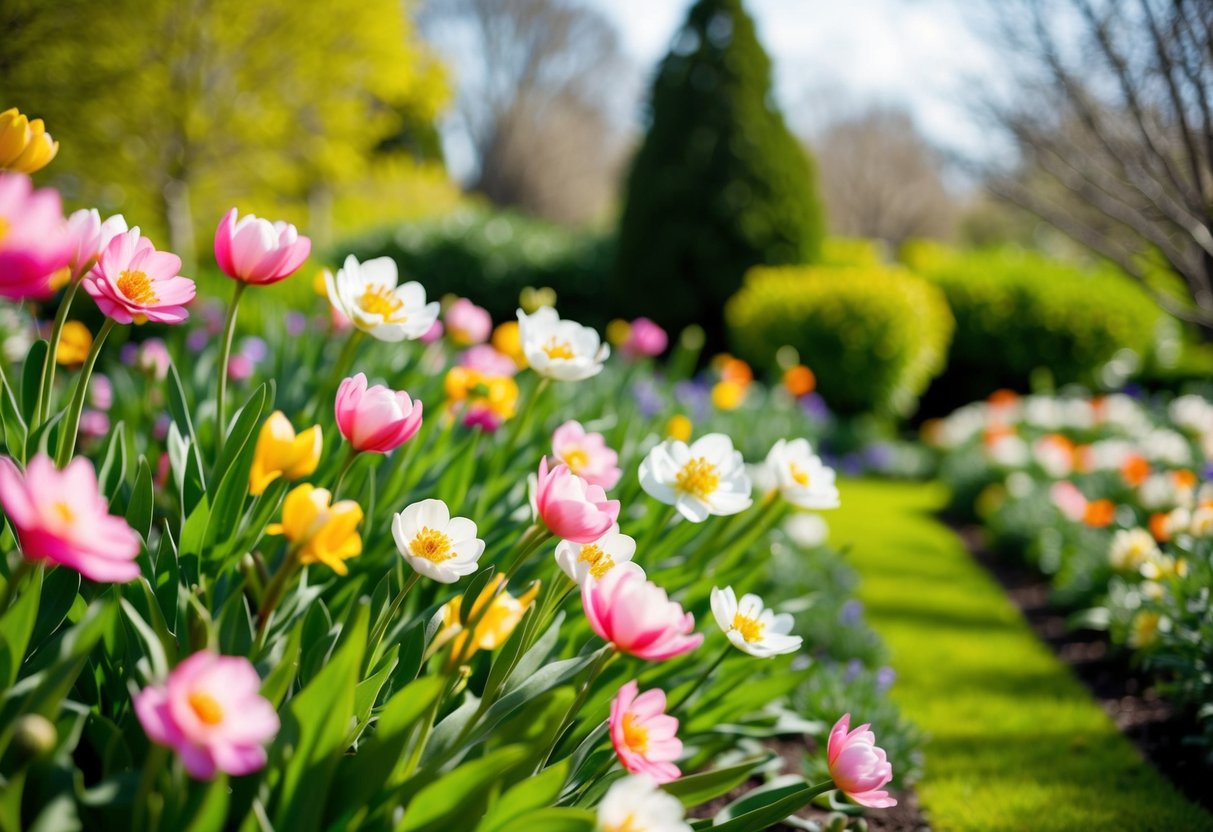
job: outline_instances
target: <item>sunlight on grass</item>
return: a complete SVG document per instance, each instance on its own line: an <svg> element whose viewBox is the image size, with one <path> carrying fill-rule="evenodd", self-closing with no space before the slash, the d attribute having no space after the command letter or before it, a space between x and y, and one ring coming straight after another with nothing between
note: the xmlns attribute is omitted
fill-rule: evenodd
<svg viewBox="0 0 1213 832"><path fill-rule="evenodd" d="M954 534L930 515L944 505L946 493L939 485L862 482L844 483L841 509L830 516L832 543L851 548L848 556L863 577L859 590L870 622L888 643L898 678L891 696L928 735L925 774L917 789L930 822L936 830L1081 829L1188 830L1213 829L1213 818L1186 800L1143 760L1079 683L1035 636L996 583L973 561Z"/></svg>

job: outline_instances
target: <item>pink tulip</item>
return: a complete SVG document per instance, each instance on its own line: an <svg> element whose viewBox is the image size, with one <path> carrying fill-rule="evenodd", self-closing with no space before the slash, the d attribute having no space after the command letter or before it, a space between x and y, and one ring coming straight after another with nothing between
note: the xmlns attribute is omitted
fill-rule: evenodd
<svg viewBox="0 0 1213 832"><path fill-rule="evenodd" d="M1062 480L1055 483L1050 490L1050 498L1059 511L1070 520L1077 522L1082 520L1086 511L1088 500L1079 488L1069 481Z"/></svg>
<svg viewBox="0 0 1213 832"><path fill-rule="evenodd" d="M310 254L311 242L308 237L299 235L295 226L282 221L272 222L249 214L239 220L237 209L233 208L220 221L214 239L214 253L220 269L231 278L248 284L267 285L280 281L297 271Z"/></svg>
<svg viewBox="0 0 1213 832"><path fill-rule="evenodd" d="M17 300L46 298L53 294L52 278L56 272L68 265L73 250L62 212L59 194L51 189L34 190L30 178L23 174L0 174L0 297Z"/></svg>
<svg viewBox="0 0 1213 832"><path fill-rule="evenodd" d="M600 486L604 489L612 489L623 475L618 465L618 453L606 445L604 437L599 433L587 433L580 423L569 420L554 431L552 439L554 455L574 473L590 484Z"/></svg>
<svg viewBox="0 0 1213 832"><path fill-rule="evenodd" d="M0 458L0 502L14 530L22 553L30 561L47 561L73 569L88 579L99 582L129 582L141 574L136 560L141 548L139 537L121 516L109 514L107 500L100 494L92 462L78 457L60 472L46 454L40 454L30 459L24 475L9 458Z"/></svg>
<svg viewBox="0 0 1213 832"><path fill-rule="evenodd" d="M446 328L451 338L457 345L464 346L480 344L488 340L492 330L492 320L489 312L466 298L460 298L449 307L444 315Z"/></svg>
<svg viewBox="0 0 1213 832"><path fill-rule="evenodd" d="M892 768L887 760L885 751L875 745L875 735L869 730L870 724L864 724L848 733L850 714L845 714L834 726L829 736L827 752L829 771L836 786L858 804L872 808L887 808L897 805L897 801L889 796L883 788L892 778Z"/></svg>
<svg viewBox="0 0 1213 832"><path fill-rule="evenodd" d="M389 453L414 436L421 426L423 408L420 400L413 401L405 391L394 391L382 385L375 385L368 389L366 375L360 373L341 382L337 395L335 409L339 431L357 452Z"/></svg>
<svg viewBox="0 0 1213 832"><path fill-rule="evenodd" d="M703 635L693 633L694 617L683 610L680 604L670 600L666 592L635 570L611 569L601 581L585 581L581 590L584 611L593 631L621 651L646 660L661 661L681 655L697 648L703 641Z"/></svg>
<svg viewBox="0 0 1213 832"><path fill-rule="evenodd" d="M72 252L69 265L73 275L80 276L93 266L96 260L115 237L128 231L127 223L121 214L114 215L103 222L97 209L81 209L71 214L67 219L67 232L71 242Z"/></svg>
<svg viewBox="0 0 1213 832"><path fill-rule="evenodd" d="M443 323L439 320L435 320L428 330L418 339L422 343L429 344L440 340L444 333ZM350 320L346 318L347 323Z"/></svg>
<svg viewBox="0 0 1213 832"><path fill-rule="evenodd" d="M621 347L621 351L628 357L657 356L664 352L668 345L668 336L665 330L650 319L642 317L635 320L631 323L628 338Z"/></svg>
<svg viewBox="0 0 1213 832"><path fill-rule="evenodd" d="M546 456L541 460L536 486L536 504L538 516L556 537L587 545L605 534L617 520L620 504L618 500L607 500L603 487L589 484L571 472L566 464L558 464L549 471Z"/></svg>
<svg viewBox="0 0 1213 832"><path fill-rule="evenodd" d="M683 745L676 735L679 724L678 719L665 713L667 695L660 689L652 689L638 694L638 682L632 681L622 687L611 704L609 726L611 741L621 765L629 772L646 774L659 784L674 781L680 777L681 771L674 763L682 753Z"/></svg>
<svg viewBox="0 0 1213 832"><path fill-rule="evenodd" d="M178 325L189 317L184 307L194 299L196 289L193 281L179 275L182 260L173 254L156 250L149 240L141 236L138 227L115 237L103 251L96 265L83 280L83 285L105 315L120 324L152 322Z"/></svg>
<svg viewBox="0 0 1213 832"><path fill-rule="evenodd" d="M479 344L466 350L460 355L458 362L460 366L476 370L488 376L507 377L513 377L518 371L518 367L513 359L487 344Z"/></svg>
<svg viewBox="0 0 1213 832"><path fill-rule="evenodd" d="M79 425L80 435L84 437L97 438L107 435L110 430L110 420L105 412L85 407L81 414Z"/></svg>
<svg viewBox="0 0 1213 832"><path fill-rule="evenodd" d="M177 666L163 684L146 687L134 697L135 712L148 737L157 744L174 748L190 775L201 780L210 780L219 770L236 777L264 768L267 757L264 745L272 739L279 729L279 717L271 703L260 695L261 680L252 664L244 657L221 656L206 650L192 655Z"/></svg>

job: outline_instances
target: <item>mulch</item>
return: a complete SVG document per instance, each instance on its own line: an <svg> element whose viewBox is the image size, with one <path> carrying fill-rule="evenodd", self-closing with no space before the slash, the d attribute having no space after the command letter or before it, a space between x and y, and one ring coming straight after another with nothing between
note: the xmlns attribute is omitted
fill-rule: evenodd
<svg viewBox="0 0 1213 832"><path fill-rule="evenodd" d="M1066 662L1120 729L1136 745L1146 759L1192 801L1213 812L1213 790L1208 789L1209 771L1203 748L1186 742L1184 738L1200 733L1193 715L1177 708L1159 695L1150 677L1131 665L1127 654L1114 648L1104 631L1074 628L1067 622L1068 611L1052 605L1048 578L1026 564L993 554L985 544L983 529L973 526L954 527L976 559L999 581L1041 640L1048 644L1062 661Z"/></svg>

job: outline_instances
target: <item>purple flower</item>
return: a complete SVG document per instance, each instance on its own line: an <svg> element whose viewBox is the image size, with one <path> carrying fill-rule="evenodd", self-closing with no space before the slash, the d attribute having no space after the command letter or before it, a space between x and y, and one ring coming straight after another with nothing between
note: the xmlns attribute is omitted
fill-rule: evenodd
<svg viewBox="0 0 1213 832"><path fill-rule="evenodd" d="M839 623L844 626L854 626L860 621L863 610L863 604L859 601L855 599L850 599L841 608L838 615Z"/></svg>
<svg viewBox="0 0 1213 832"><path fill-rule="evenodd" d="M211 341L211 337L205 329L201 328L195 328L189 332L186 339L186 343L189 350L194 353L202 351Z"/></svg>
<svg viewBox="0 0 1213 832"><path fill-rule="evenodd" d="M845 682L850 683L855 681L862 673L864 669L863 663L858 659L851 659L847 664L844 676Z"/></svg>
<svg viewBox="0 0 1213 832"><path fill-rule="evenodd" d="M241 339L239 352L255 363L259 363L267 357L268 353L268 347L264 339L256 336L249 336Z"/></svg>
<svg viewBox="0 0 1213 832"><path fill-rule="evenodd" d="M89 403L95 408L102 411L108 411L113 403L113 389L112 384L106 375L98 373L92 376L88 392Z"/></svg>
<svg viewBox="0 0 1213 832"><path fill-rule="evenodd" d="M308 323L308 319L306 315L297 311L291 311L286 314L285 318L285 322L287 334L293 337L297 337L304 334L307 328Z"/></svg>
<svg viewBox="0 0 1213 832"><path fill-rule="evenodd" d="M876 684L878 691L883 692L887 691L892 685L896 678L896 672L892 667L886 666L879 669L876 674Z"/></svg>
<svg viewBox="0 0 1213 832"><path fill-rule="evenodd" d="M639 411L647 418L653 417L663 409L664 405L661 394L657 386L650 379L642 378L634 382L632 386L632 393L636 401Z"/></svg>

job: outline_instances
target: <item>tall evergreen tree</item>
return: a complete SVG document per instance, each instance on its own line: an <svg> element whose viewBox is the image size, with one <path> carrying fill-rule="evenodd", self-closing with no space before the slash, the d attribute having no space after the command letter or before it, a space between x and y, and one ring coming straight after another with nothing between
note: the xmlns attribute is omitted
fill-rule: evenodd
<svg viewBox="0 0 1213 832"><path fill-rule="evenodd" d="M708 332L710 347L723 346L723 307L752 265L807 262L817 258L823 234L823 220L811 161L787 127L771 91L771 65L741 0L698 0L657 72L651 94L651 124L629 174L613 286L636 314L645 314L673 329L700 322Z"/></svg>

